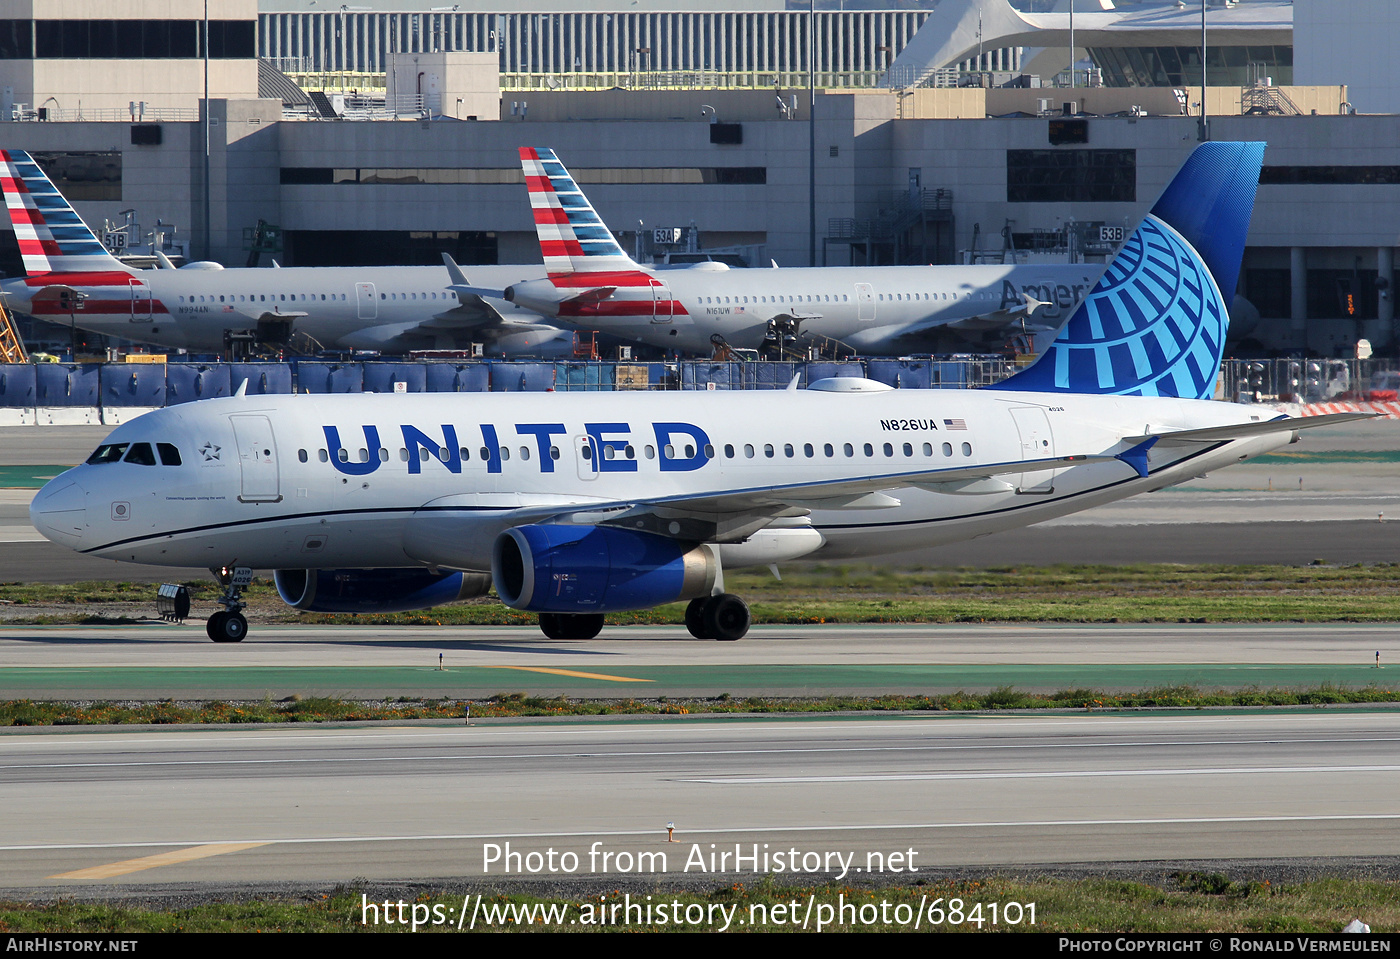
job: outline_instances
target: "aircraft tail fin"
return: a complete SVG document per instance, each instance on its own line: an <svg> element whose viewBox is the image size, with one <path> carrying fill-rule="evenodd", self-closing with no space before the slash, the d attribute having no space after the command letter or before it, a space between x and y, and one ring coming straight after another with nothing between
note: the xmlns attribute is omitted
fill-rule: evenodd
<svg viewBox="0 0 1400 959"><path fill-rule="evenodd" d="M1223 354L1228 321L1228 306L1235 290L1263 158L1264 143L1207 142L1197 147L1049 348L1034 364L992 388L999 390L1211 398Z"/></svg>
<svg viewBox="0 0 1400 959"><path fill-rule="evenodd" d="M544 262L550 277L578 273L637 271L638 265L626 255L567 170L551 149L525 147L519 151Z"/></svg>
<svg viewBox="0 0 1400 959"><path fill-rule="evenodd" d="M120 261L110 254L29 154L18 150L0 150L0 183L26 271L31 276L60 272L83 272L127 269Z"/></svg>

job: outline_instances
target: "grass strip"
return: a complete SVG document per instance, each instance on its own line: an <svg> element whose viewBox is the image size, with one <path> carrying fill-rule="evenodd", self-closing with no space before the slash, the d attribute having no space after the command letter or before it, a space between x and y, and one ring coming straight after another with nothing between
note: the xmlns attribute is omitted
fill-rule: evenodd
<svg viewBox="0 0 1400 959"><path fill-rule="evenodd" d="M1400 564L1329 566L1322 555L1307 567L1146 564L1130 566L1005 567L989 569L898 569L853 565L796 567L784 572L781 583L766 571L743 570L726 573L727 588L748 600L755 624L1012 622L1103 623L1356 622L1400 622ZM7 623L129 622L154 613L154 589L148 584L83 583L70 585L0 584L0 603ZM415 613L359 615L300 614L283 608L269 582L259 580L246 595L254 621L352 625L535 625L537 616L506 608L493 596ZM646 610L608 615L609 625L683 623L684 602ZM193 582L196 617L207 614L216 591L209 581ZM101 606L123 604L129 610L102 612Z"/></svg>
<svg viewBox="0 0 1400 959"><path fill-rule="evenodd" d="M912 931L916 913L923 931L1309 933L1336 933L1357 917L1378 932L1400 930L1400 881L1330 878L1294 881L1183 871L1164 876L1159 883L1103 878L1068 879L989 876L977 879L947 879L881 886L787 884L771 877L701 889L668 887L664 882L623 891L601 876L602 891L541 896L518 885L427 891L405 899L374 900L364 886L346 885L318 897L210 903L167 909L62 900L45 904L0 902L0 932L138 933L143 932L408 932L416 914L419 931L455 932L459 915L476 916L475 931L714 931L729 917L728 932L802 931L805 916L808 931ZM695 922L660 921L660 904L667 904L666 917L694 915ZM635 909L632 922L621 918L628 902L653 910ZM831 923L823 930L814 928L824 906ZM382 921L388 904L395 921Z"/></svg>
<svg viewBox="0 0 1400 959"><path fill-rule="evenodd" d="M1293 707L1400 702L1400 689L1372 685L1350 688L1326 685L1308 689L1244 689L1204 691L1188 686L1165 687L1129 693L1109 693L1092 689L1068 689L1046 694L1026 692L1008 686L981 693L958 692L940 695L835 696L802 698L763 697L655 698L588 699L532 696L522 692L500 693L486 699L410 699L358 701L316 697L253 701L78 702L15 700L0 703L0 726L129 725L361 722L629 715L708 715L876 712L923 712L1061 709L1089 711L1162 708Z"/></svg>

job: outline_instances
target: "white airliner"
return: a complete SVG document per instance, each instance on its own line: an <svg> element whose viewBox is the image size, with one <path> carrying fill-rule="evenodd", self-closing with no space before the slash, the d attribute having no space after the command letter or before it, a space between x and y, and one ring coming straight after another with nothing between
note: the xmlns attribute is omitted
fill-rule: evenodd
<svg viewBox="0 0 1400 959"><path fill-rule="evenodd" d="M574 334L542 321L537 313L469 292L453 293L449 286L468 287L467 275L445 255L444 266L248 269L203 262L176 269L134 270L110 254L27 152L0 150L0 182L28 276L0 283L8 309L97 333L164 347L218 352L229 346L228 335L274 345L287 343L295 333L305 334L323 347L403 352L415 349L462 349L477 341L492 355L572 356ZM538 266L473 266L474 280L504 284L545 272Z"/></svg>
<svg viewBox="0 0 1400 959"><path fill-rule="evenodd" d="M777 342L797 346L832 338L865 355L967 349L967 337L1057 330L1102 274L1104 264L851 267L733 270L715 261L684 269L660 271L643 268L626 255L561 162L549 149L521 148L521 158L548 277L515 283L503 291L468 287L461 291L497 296L563 322L670 349L704 353L719 336L730 346L758 349Z"/></svg>
<svg viewBox="0 0 1400 959"><path fill-rule="evenodd" d="M863 379L833 379L776 392L426 394L245 396L194 402L153 412L117 428L85 463L50 481L33 500L30 520L49 539L83 553L137 563L211 568L225 588L206 630L215 641L238 641L247 633L241 591L257 568L272 568L282 599L301 610L370 612L426 608L494 590L509 607L535 612L549 637L587 639L600 632L604 614L687 600L686 625L695 637L734 640L748 631L749 608L724 588L723 570L809 558L867 556L956 541L1022 526L1173 484L1284 446L1303 428L1355 417L1291 419L1257 407L1211 401L1228 322L1222 289L1234 289L1263 154L1262 143L1201 144L1042 359L997 387L979 390L897 390Z"/></svg>

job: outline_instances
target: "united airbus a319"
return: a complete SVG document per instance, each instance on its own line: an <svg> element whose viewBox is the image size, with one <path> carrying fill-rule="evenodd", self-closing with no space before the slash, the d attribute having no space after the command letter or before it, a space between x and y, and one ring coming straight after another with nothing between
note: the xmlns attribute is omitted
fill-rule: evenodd
<svg viewBox="0 0 1400 959"><path fill-rule="evenodd" d="M536 613L549 637L587 639L599 633L607 613L687 601L686 624L695 637L738 640L750 627L748 606L724 587L725 570L819 558L872 556L1012 529L1177 483L1284 446L1304 428L1354 417L1292 419L1262 407L1211 401L1228 322L1223 291L1235 287L1264 145L1219 142L1200 145L1042 358L993 389L895 390L867 380L838 377L774 392L531 393L243 396L190 403L153 412L117 428L86 462L49 482L31 503L31 522L49 539L85 554L138 563L210 568L225 587L206 629L217 642L244 638L243 590L255 569L273 569L281 598L302 611L369 612L426 608L494 591L507 606Z"/></svg>

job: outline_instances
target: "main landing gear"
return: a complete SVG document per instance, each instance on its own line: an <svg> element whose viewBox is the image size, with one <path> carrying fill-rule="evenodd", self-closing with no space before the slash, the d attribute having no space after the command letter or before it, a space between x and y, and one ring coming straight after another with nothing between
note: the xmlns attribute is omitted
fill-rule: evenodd
<svg viewBox="0 0 1400 959"><path fill-rule="evenodd" d="M686 626L691 635L699 639L710 639L722 641L737 641L747 634L751 621L750 612L745 602L736 594L722 593L716 596L696 598L688 604L685 615Z"/></svg>
<svg viewBox="0 0 1400 959"><path fill-rule="evenodd" d="M687 629L695 638L735 642L745 636L751 624L750 610L746 604L738 595L723 593L715 596L694 599L687 605L685 620ZM596 637L604 626L603 614L574 614L542 613L538 615L540 629L550 639L586 640Z"/></svg>
<svg viewBox="0 0 1400 959"><path fill-rule="evenodd" d="M205 630L210 639L220 643L239 642L246 636L248 629L247 621L242 612L246 605L241 598L242 590L252 583L252 569L248 567L223 567L210 569L223 591L215 602L225 608L209 616Z"/></svg>

